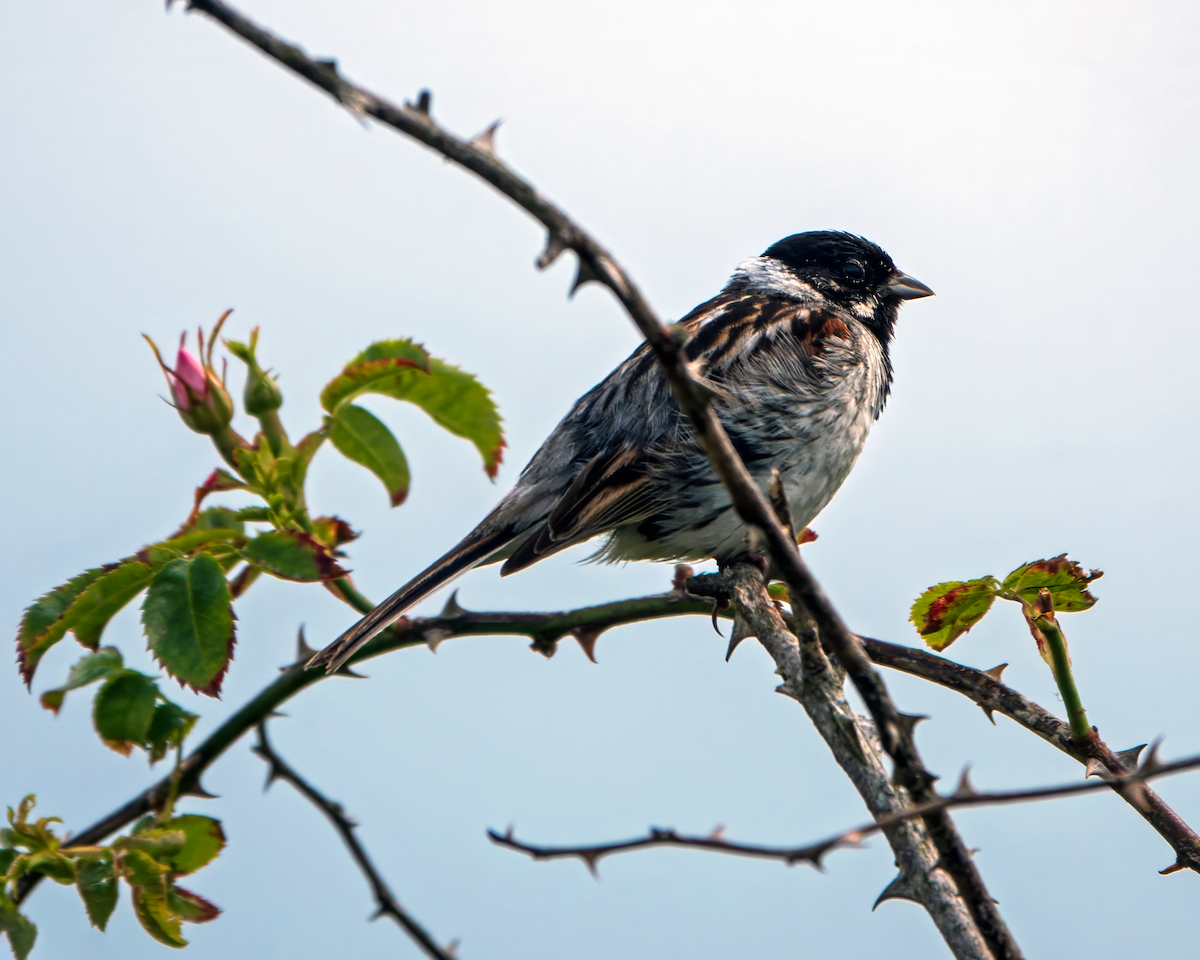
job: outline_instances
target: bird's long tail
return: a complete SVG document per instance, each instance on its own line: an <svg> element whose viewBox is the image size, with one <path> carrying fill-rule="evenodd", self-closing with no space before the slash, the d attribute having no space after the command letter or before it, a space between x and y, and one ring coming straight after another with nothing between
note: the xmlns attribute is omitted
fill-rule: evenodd
<svg viewBox="0 0 1200 960"><path fill-rule="evenodd" d="M511 530L503 529L486 535L472 533L449 552L377 606L347 631L311 658L306 667L324 666L327 673L333 673L340 669L358 649L399 618L407 610L430 594L478 565L506 544L513 536Z"/></svg>

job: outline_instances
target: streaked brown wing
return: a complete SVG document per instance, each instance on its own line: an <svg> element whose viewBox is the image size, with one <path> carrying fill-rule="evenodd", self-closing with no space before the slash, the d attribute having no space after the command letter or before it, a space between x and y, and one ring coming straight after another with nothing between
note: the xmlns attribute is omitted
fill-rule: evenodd
<svg viewBox="0 0 1200 960"><path fill-rule="evenodd" d="M611 530L620 525L642 519L653 514L660 504L645 469L645 451L623 446L616 451L593 458L557 502L541 529L517 549L500 570L502 575L513 573L553 553Z"/></svg>

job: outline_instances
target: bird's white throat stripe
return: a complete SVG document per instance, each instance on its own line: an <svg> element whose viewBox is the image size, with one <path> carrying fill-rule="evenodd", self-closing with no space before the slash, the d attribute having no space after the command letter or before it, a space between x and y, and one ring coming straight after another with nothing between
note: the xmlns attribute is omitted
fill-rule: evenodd
<svg viewBox="0 0 1200 960"><path fill-rule="evenodd" d="M783 264L774 258L762 256L746 259L738 266L731 279L731 283L745 284L751 291L759 292L805 300L824 301L824 295L808 284L802 281Z"/></svg>

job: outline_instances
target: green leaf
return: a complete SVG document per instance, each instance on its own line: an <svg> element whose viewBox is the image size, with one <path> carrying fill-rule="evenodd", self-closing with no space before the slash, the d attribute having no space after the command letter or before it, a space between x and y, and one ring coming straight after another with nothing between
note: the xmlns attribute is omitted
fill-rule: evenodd
<svg viewBox="0 0 1200 960"><path fill-rule="evenodd" d="M182 851L187 841L186 834L181 830L157 825L151 820L151 825L143 828L128 836L118 837L112 844L114 849L124 851L135 850L143 852L165 867L170 867L172 858Z"/></svg>
<svg viewBox="0 0 1200 960"><path fill-rule="evenodd" d="M145 744L159 694L157 686L152 679L136 671L125 670L106 681L99 690L93 704L93 718L95 729L106 745L125 756L129 756L133 746Z"/></svg>
<svg viewBox="0 0 1200 960"><path fill-rule="evenodd" d="M19 912L7 897L0 893L0 929L7 934L14 957L18 960L26 960L35 942L37 934L37 927Z"/></svg>
<svg viewBox="0 0 1200 960"><path fill-rule="evenodd" d="M386 425L368 411L353 404L347 403L340 406L334 415L326 418L330 441L347 458L369 469L384 485L393 507L400 505L406 498L410 483L410 474L406 458L398 442Z"/></svg>
<svg viewBox="0 0 1200 960"><path fill-rule="evenodd" d="M335 413L338 406L363 393L371 391L377 383L400 376L413 376L429 370L430 358L424 347L407 339L376 342L358 355L323 390L320 397L321 406L330 414Z"/></svg>
<svg viewBox="0 0 1200 960"><path fill-rule="evenodd" d="M180 558L169 562L158 572L150 586L143 606L142 621L151 651L171 676L198 692L216 697L231 658L235 641L234 619L229 588L220 564L206 552L189 559Z"/></svg>
<svg viewBox="0 0 1200 960"><path fill-rule="evenodd" d="M37 664L46 651L63 637L69 627L65 615L77 597L93 582L117 566L110 565L88 570L42 596L26 609L19 626L17 638L18 660L21 675L26 684L30 684Z"/></svg>
<svg viewBox="0 0 1200 960"><path fill-rule="evenodd" d="M18 854L17 850L11 847L0 848L0 877L4 876L8 873L13 861ZM0 881L0 890L4 886Z"/></svg>
<svg viewBox="0 0 1200 960"><path fill-rule="evenodd" d="M221 543L239 543L244 540L244 536L236 530L219 527L205 530L196 530L146 547L136 556L144 562L158 566L211 545Z"/></svg>
<svg viewBox="0 0 1200 960"><path fill-rule="evenodd" d="M153 576L152 567L137 561L123 563L92 583L81 593L72 606L66 618L69 622L70 628L80 643L94 650L97 646L104 629L110 618L148 586Z"/></svg>
<svg viewBox="0 0 1200 960"><path fill-rule="evenodd" d="M204 923L213 920L221 913L220 909L204 898L190 891L180 887L172 886L168 894L168 904L171 910L184 921L194 923Z"/></svg>
<svg viewBox="0 0 1200 960"><path fill-rule="evenodd" d="M214 506L204 510L198 515L193 530L229 529L239 534L244 534L244 518L241 511L219 506Z"/></svg>
<svg viewBox="0 0 1200 960"><path fill-rule="evenodd" d="M425 377L414 376L398 377L383 381L372 387L372 391L417 405L446 430L473 443L481 455L488 476L494 478L501 462L505 442L498 410L489 391L474 376L436 358L430 358L430 374Z"/></svg>
<svg viewBox="0 0 1200 960"><path fill-rule="evenodd" d="M274 530L261 534L249 541L241 553L244 559L278 578L300 582L313 582L339 579L347 575L327 549L309 535L293 530Z"/></svg>
<svg viewBox="0 0 1200 960"><path fill-rule="evenodd" d="M1040 560L1025 564L1015 570L1006 577L1001 588L1004 592L1017 595L1032 605L1042 587L1049 589L1053 598L1055 612L1077 612L1089 609L1098 601L1087 589L1089 583L1104 575L1096 569L1086 573L1077 563L1068 559L1065 553L1048 560Z"/></svg>
<svg viewBox="0 0 1200 960"><path fill-rule="evenodd" d="M173 818L163 825L163 829L182 832L186 839L180 851L164 859L171 867L175 875L181 876L195 872L216 858L227 843L220 821L208 816L185 814Z"/></svg>
<svg viewBox="0 0 1200 960"><path fill-rule="evenodd" d="M41 705L57 714L64 700L66 693L114 675L123 669L123 660L118 648L106 646L93 653L85 655L70 668L66 682L61 686L44 692L40 698Z"/></svg>
<svg viewBox="0 0 1200 960"><path fill-rule="evenodd" d="M22 798L15 812L10 806L7 810L7 818L11 829L4 832L6 836L5 843L9 846L23 846L34 852L47 850L56 851L61 843L49 826L53 823L62 823L59 817L42 817L33 823L29 823L29 817L36 803L36 795L30 794Z"/></svg>
<svg viewBox="0 0 1200 960"><path fill-rule="evenodd" d="M995 599L998 584L994 577L989 576L964 582L945 582L929 588L914 603L910 617L920 635L931 648L938 651L944 650L960 636L968 631L987 613Z"/></svg>
<svg viewBox="0 0 1200 960"><path fill-rule="evenodd" d="M47 850L30 855L26 865L26 871L39 873L61 884L68 885L74 883L74 863L70 858L56 851Z"/></svg>
<svg viewBox="0 0 1200 960"><path fill-rule="evenodd" d="M191 713L169 700L165 700L157 705L147 735L147 745L150 763L153 764L162 759L170 748L180 746L198 720L198 715Z"/></svg>
<svg viewBox="0 0 1200 960"><path fill-rule="evenodd" d="M111 855L99 858L77 860L75 864L75 883L82 899L90 922L94 926L103 931L116 906L118 895L118 888Z"/></svg>
<svg viewBox="0 0 1200 960"><path fill-rule="evenodd" d="M182 936L180 919L171 909L168 901L170 868L158 862L142 850L132 849L125 852L121 859L123 872L131 886L131 897L135 913L143 928L156 940L172 947L183 947L188 943Z"/></svg>

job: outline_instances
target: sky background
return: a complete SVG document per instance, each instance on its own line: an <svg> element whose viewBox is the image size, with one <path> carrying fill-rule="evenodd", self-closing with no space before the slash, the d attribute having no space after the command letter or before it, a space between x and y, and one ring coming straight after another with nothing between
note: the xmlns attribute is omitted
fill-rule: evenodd
<svg viewBox="0 0 1200 960"><path fill-rule="evenodd" d="M893 351L896 387L855 471L822 517L806 557L853 629L915 645L908 605L930 583L996 573L1060 551L1105 572L1093 611L1063 618L1088 716L1116 749L1164 736L1168 758L1200 750L1194 689L1197 429L1200 6L1181 2L677 3L619 0L597 8L539 0L397 4L374 0L244 0L243 11L393 101L431 88L437 119L467 136L501 116L498 152L614 251L664 318L677 318L717 291L740 260L801 229L851 229L876 241L939 295L904 307ZM83 569L127 554L175 529L216 456L161 400L163 381L139 333L167 344L231 306L230 337L261 325L260 358L279 372L293 433L319 424L318 389L371 340L411 335L495 390L510 442L497 484L488 482L472 449L411 408L371 401L401 439L415 473L409 502L391 511L378 480L326 449L312 466L310 502L365 531L349 558L363 592L380 599L455 542L493 504L571 403L636 346L638 336L607 292L591 286L567 302L573 257L537 273L541 229L487 186L398 135L360 122L210 21L149 0L0 3L0 423L6 452L0 487L9 540L0 607L12 629L31 599ZM751 842L801 844L862 822L865 810L796 704L776 695L770 660L752 643L724 663L725 642L700 618L612 630L598 642L596 667L572 644L547 662L518 638L478 638L396 653L368 664L369 680L324 682L291 702L271 730L283 756L360 820L361 837L399 899L442 943L461 937L461 957L942 957L941 939L915 904L870 905L895 872L884 842L830 856L827 873L674 850L606 860L598 884L578 862L539 864L490 846L483 831L513 824L528 841L578 843L628 838L655 824ZM1158 876L1171 850L1116 796L963 813L956 817L994 896L1028 956L1179 955L1194 944L1197 875ZM418 956L390 921L371 924L367 886L320 815L285 784L262 794L263 767L244 742L231 749L204 781L220 799L182 805L223 819L231 845L192 885L226 910L216 923L186 929L191 957ZM23 690L14 668L0 679L0 805L36 791L40 811L79 831L162 775L106 749L90 731L90 692L72 695L56 719ZM958 695L887 673L901 710L932 715L917 738L931 768L952 782L966 763L979 788L1018 788L1079 779L1079 765L1000 716L995 726ZM353 618L324 591L269 580L238 603L239 644L221 703L178 693L207 733L291 661L299 624L319 647ZM557 609L664 590L669 565L581 566L582 547L501 582L494 567L462 579L459 600L469 609ZM35 958L162 957L123 899L106 935L89 928L75 891L45 883L27 905L41 932ZM1010 661L1005 681L1056 712L1062 705L1015 609L998 608L949 654L981 669ZM155 673L132 607L105 634L135 667ZM1200 822L1200 776L1163 781L1160 791L1186 819ZM68 639L43 660L33 692L58 684L81 650Z"/></svg>

